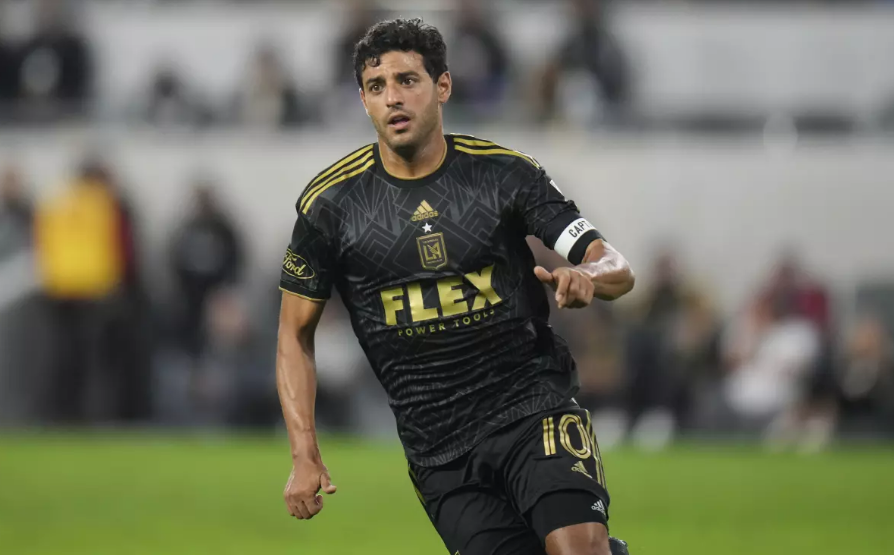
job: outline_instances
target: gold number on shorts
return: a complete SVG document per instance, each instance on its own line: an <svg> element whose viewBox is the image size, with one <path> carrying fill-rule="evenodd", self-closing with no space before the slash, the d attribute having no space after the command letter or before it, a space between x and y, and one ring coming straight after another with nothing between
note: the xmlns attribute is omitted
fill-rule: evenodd
<svg viewBox="0 0 894 555"><path fill-rule="evenodd" d="M589 411L587 411L587 432L590 438L593 453L596 464L596 479L598 483L604 487L606 487L605 474L601 454L595 433L592 426L592 420Z"/></svg>
<svg viewBox="0 0 894 555"><path fill-rule="evenodd" d="M592 428L591 415L587 411L587 421L585 425L578 414L564 414L559 421L559 440L564 449L576 457L585 460L592 456L595 461L596 472L595 480L605 488L605 473L599 446ZM550 416L542 420L544 452L547 456L556 454L555 427L554 417ZM581 448L577 448L572 441L569 428L573 422L581 439Z"/></svg>
<svg viewBox="0 0 894 555"><path fill-rule="evenodd" d="M556 449L554 431L554 417L548 417L543 419L543 437L545 453L547 456L556 454Z"/></svg>
<svg viewBox="0 0 894 555"><path fill-rule="evenodd" d="M560 423L560 442L567 451L579 458L586 460L591 456L592 452L590 444L590 439L584 428L582 421L579 415L575 414L566 414L562 416ZM574 423L582 442L582 449L576 449L568 432L568 428L571 423Z"/></svg>

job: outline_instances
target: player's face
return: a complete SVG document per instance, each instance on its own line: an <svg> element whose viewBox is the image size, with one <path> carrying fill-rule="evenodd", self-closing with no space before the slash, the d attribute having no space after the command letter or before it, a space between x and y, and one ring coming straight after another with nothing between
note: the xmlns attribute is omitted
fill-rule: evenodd
<svg viewBox="0 0 894 555"><path fill-rule="evenodd" d="M449 73L445 73L435 82L425 69L422 55L415 52L392 51L382 55L378 65L374 67L367 64L362 75L363 83L361 98L377 133L392 150L411 148L420 145L434 132L440 129L441 119L440 107L450 97L451 83Z"/></svg>

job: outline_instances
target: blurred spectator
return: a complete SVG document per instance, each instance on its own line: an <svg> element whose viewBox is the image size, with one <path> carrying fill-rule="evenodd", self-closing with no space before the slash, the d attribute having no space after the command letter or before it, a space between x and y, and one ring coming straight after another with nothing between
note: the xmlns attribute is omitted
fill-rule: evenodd
<svg viewBox="0 0 894 555"><path fill-rule="evenodd" d="M692 430L701 424L696 420L697 409L707 397L717 394L722 376L720 346L722 330L718 316L706 298L698 295L688 295L682 304L675 320L669 331L666 345L669 372L675 385L670 406L681 429Z"/></svg>
<svg viewBox="0 0 894 555"><path fill-rule="evenodd" d="M148 94L148 98L144 113L145 120L154 125L164 127L191 127L197 125L206 124L213 118L206 107L186 85L179 74L171 67L164 67L156 72L152 80Z"/></svg>
<svg viewBox="0 0 894 555"><path fill-rule="evenodd" d="M830 309L828 295L824 288L807 274L801 266L793 253L787 252L781 256L768 282L764 287L764 295L774 299L782 306L796 315L804 318L813 323L817 329L825 334L831 331Z"/></svg>
<svg viewBox="0 0 894 555"><path fill-rule="evenodd" d="M309 110L303 105L306 99L302 98L274 50L270 46L259 48L252 61L247 74L241 82L244 88L238 92L236 102L236 119L241 125L270 130L297 126L309 119Z"/></svg>
<svg viewBox="0 0 894 555"><path fill-rule="evenodd" d="M682 279L678 272L676 262L670 252L661 252L654 262L652 274L654 281L652 285L647 291L644 303L644 321L652 326L665 328L673 322L684 302L684 293Z"/></svg>
<svg viewBox="0 0 894 555"><path fill-rule="evenodd" d="M191 389L194 415L199 423L210 425L228 425L242 427L273 429L282 419L275 383L275 363L271 356L276 348L264 343L252 322L243 297L233 288L224 287L215 291L207 300L206 324L208 331L208 347L192 377Z"/></svg>
<svg viewBox="0 0 894 555"><path fill-rule="evenodd" d="M577 364L581 385L580 392L576 398L582 407L595 411L617 405L623 378L622 335L622 325L609 303L595 301L593 306L586 310L578 311L563 310L554 312L554 325L561 336L567 340Z"/></svg>
<svg viewBox="0 0 894 555"><path fill-rule="evenodd" d="M567 121L574 121L589 124L620 116L625 103L629 100L630 88L627 63L620 47L609 32L606 11L600 0L573 0L573 19L570 25L572 29L570 36L563 42L555 58L551 60L540 80L540 106L542 118L552 118L558 116Z"/></svg>
<svg viewBox="0 0 894 555"><path fill-rule="evenodd" d="M363 37L369 28L383 18L384 14L375 1L367 0L347 0L344 8L346 15L343 19L346 23L333 51L335 58L333 65L336 69L335 85L339 87L345 86L356 95L358 88L354 74L353 55L355 46Z"/></svg>
<svg viewBox="0 0 894 555"><path fill-rule="evenodd" d="M652 411L667 411L671 407L674 393L671 382L671 371L667 354L669 338L683 302L682 284L671 255L667 253L661 253L653 264L654 281L645 294L642 310L642 319L629 331L625 353L629 385L627 406L631 422L635 425L638 420Z"/></svg>
<svg viewBox="0 0 894 555"><path fill-rule="evenodd" d="M22 179L16 168L8 167L0 177L0 260L4 260L28 247L31 242L32 223L33 213L31 202L26 196Z"/></svg>
<svg viewBox="0 0 894 555"><path fill-rule="evenodd" d="M738 321L733 323L725 339L725 354L730 366L730 373L724 385L724 398L734 417L733 425L747 431L765 430L776 419L794 411L804 398L807 380L822 349L820 333L814 324L791 309L783 297L761 294Z"/></svg>
<svg viewBox="0 0 894 555"><path fill-rule="evenodd" d="M452 102L456 103L460 111L476 118L483 116L493 116L505 92L509 70L509 59L503 41L498 35L492 24L494 18L489 17L481 3L470 0L458 0L456 9L457 19L450 61L450 67L453 84Z"/></svg>
<svg viewBox="0 0 894 555"><path fill-rule="evenodd" d="M894 348L890 334L878 318L871 316L864 316L855 325L846 343L844 363L838 376L838 381L840 392L840 420L843 428L848 431L865 433L877 430L890 434L894 431Z"/></svg>
<svg viewBox="0 0 894 555"><path fill-rule="evenodd" d="M199 359L206 344L204 324L206 317L207 302L211 295L219 289L237 283L241 273L243 260L240 237L232 220L225 214L213 189L212 183L201 181L194 188L195 207L175 235L171 247L172 269L182 296L184 311L183 320L185 347L194 361Z"/></svg>
<svg viewBox="0 0 894 555"><path fill-rule="evenodd" d="M0 123L11 117L12 103L16 98L18 84L17 73L17 52L13 44L10 42L0 32Z"/></svg>
<svg viewBox="0 0 894 555"><path fill-rule="evenodd" d="M374 0L345 0L343 9L345 25L336 41L333 51L334 59L332 65L335 69L333 84L334 93L326 96L326 109L329 120L343 124L368 126L368 118L359 99L359 87L356 81L353 63L353 54L356 43L360 41L371 26L385 17L385 13Z"/></svg>
<svg viewBox="0 0 894 555"><path fill-rule="evenodd" d="M148 419L150 412L151 333L148 329L150 314L139 263L139 245L136 216L129 200L110 168L98 158L88 160L83 169L84 175L105 185L114 197L118 221L118 245L122 266L121 284L116 294L107 304L107 324L103 332L103 344L107 345L106 363L113 374L109 379L112 409L115 418L127 421Z"/></svg>
<svg viewBox="0 0 894 555"><path fill-rule="evenodd" d="M0 380L0 423L21 419L34 412L38 404L34 398L35 362L32 352L39 339L33 332L34 304L26 301L34 291L33 258L31 254L32 232L32 210L30 200L26 195L21 177L15 167L8 167L0 177L0 286Z"/></svg>
<svg viewBox="0 0 894 555"><path fill-rule="evenodd" d="M0 178L0 285L0 312L35 291L34 263L32 254L33 216L31 201L26 195L22 179L16 168L8 167Z"/></svg>
<svg viewBox="0 0 894 555"><path fill-rule="evenodd" d="M703 373L710 374L717 331L716 323L707 301L694 287L688 287L670 250L657 255L650 274L654 280L646 292L641 310L641 320L633 325L628 335L625 351L628 374L628 409L632 431L637 441L653 446L659 446L670 439L689 416L689 402L702 384Z"/></svg>
<svg viewBox="0 0 894 555"><path fill-rule="evenodd" d="M125 277L125 256L122 246L122 219L119 204L111 185L93 167L87 166L63 192L39 207L36 218L36 238L38 265L49 306L56 356L51 384L51 410L56 420L68 423L81 421L87 417L88 395L92 394L91 387L94 370L102 372L104 388L109 381L109 348L105 335L111 320L110 306Z"/></svg>
<svg viewBox="0 0 894 555"><path fill-rule="evenodd" d="M18 97L21 102L18 114L30 121L45 121L72 115L82 115L88 106L93 78L93 64L87 39L80 32L73 28L74 12L72 7L62 0L40 0L36 2L37 16L36 32L21 48L16 71Z"/></svg>

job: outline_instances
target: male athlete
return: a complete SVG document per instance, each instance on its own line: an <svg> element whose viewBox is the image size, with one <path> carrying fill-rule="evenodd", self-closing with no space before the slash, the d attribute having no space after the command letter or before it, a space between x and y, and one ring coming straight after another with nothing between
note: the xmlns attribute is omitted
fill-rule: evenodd
<svg viewBox="0 0 894 555"><path fill-rule="evenodd" d="M627 553L624 543L609 537L607 529L609 499L602 462L589 415L573 401L578 385L574 362L564 341L550 329L544 283L553 287L558 308L583 308L595 298L616 299L633 289L634 277L627 263L564 196L534 158L483 139L442 133L442 108L452 94L444 41L438 30L417 20L395 20L376 24L357 45L353 60L361 98L379 138L323 170L308 184L297 204L297 219L281 273L282 300L276 375L294 466L283 495L291 515L310 520L324 508L319 492L336 493L316 442L314 413L315 395L314 332L333 284L349 310L354 330L390 401L417 495L451 555L601 555ZM536 266L525 237L532 234L577 266L550 271Z"/></svg>

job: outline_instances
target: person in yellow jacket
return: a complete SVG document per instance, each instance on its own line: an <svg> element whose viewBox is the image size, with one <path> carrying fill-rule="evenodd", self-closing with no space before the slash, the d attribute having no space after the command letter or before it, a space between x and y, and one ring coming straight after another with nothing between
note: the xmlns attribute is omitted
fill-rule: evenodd
<svg viewBox="0 0 894 555"><path fill-rule="evenodd" d="M70 424L86 418L86 395L90 375L101 364L106 350L103 345L109 301L115 297L124 279L125 257L122 246L122 212L114 190L109 183L93 172L85 171L61 193L39 206L35 219L35 251L40 282L47 300L53 330L55 363L51 386L51 412L56 422Z"/></svg>
<svg viewBox="0 0 894 555"><path fill-rule="evenodd" d="M75 300L96 300L108 296L121 284L124 267L120 230L121 220L119 206L113 191L103 182L90 178L80 178L64 192L39 208L36 220L36 236L38 264L45 292L52 298Z"/></svg>

